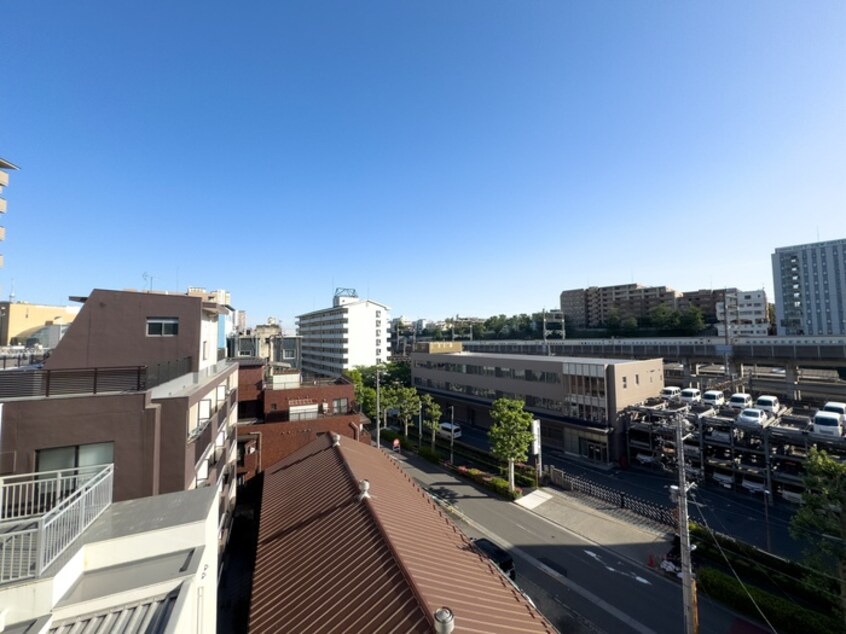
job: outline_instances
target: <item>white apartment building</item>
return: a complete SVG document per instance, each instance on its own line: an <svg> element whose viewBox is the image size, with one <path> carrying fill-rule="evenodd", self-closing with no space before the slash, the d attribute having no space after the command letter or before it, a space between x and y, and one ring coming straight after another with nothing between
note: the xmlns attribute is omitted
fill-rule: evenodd
<svg viewBox="0 0 846 634"><path fill-rule="evenodd" d="M846 238L802 245L777 248L772 257L776 312L777 334L781 336L804 335L835 335L846 336Z"/></svg>
<svg viewBox="0 0 846 634"><path fill-rule="evenodd" d="M742 336L752 336L759 337L768 335L770 325L767 313L767 297L764 290L746 291L740 291L736 289L726 289L725 294L725 301L716 303L716 314L718 322L715 324L718 336L725 337L727 325L729 337Z"/></svg>
<svg viewBox="0 0 846 634"><path fill-rule="evenodd" d="M387 362L390 354L391 317L388 306L369 300L360 300L353 289L338 289L335 294L332 307L311 312L297 317L298 334L302 340L301 366L302 372L328 376L340 376L345 370L360 366L370 366Z"/></svg>

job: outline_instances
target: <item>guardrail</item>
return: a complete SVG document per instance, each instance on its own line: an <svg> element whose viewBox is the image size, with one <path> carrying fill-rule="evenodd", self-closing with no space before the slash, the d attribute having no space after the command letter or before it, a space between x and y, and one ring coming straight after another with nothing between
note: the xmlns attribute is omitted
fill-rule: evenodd
<svg viewBox="0 0 846 634"><path fill-rule="evenodd" d="M90 467L0 477L0 583L6 583L37 577L71 545L97 518L112 502L113 464Z"/></svg>
<svg viewBox="0 0 846 634"><path fill-rule="evenodd" d="M570 475L562 470L552 466L546 466L544 472L553 484L563 489L579 492L585 495L605 501L618 508L626 510L658 523L675 529L677 524L672 508L654 504L628 494L597 484L586 479Z"/></svg>

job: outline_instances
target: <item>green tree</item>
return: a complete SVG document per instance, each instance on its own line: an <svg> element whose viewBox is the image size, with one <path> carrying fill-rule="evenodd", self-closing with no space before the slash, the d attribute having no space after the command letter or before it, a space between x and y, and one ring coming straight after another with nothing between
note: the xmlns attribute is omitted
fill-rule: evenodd
<svg viewBox="0 0 846 634"><path fill-rule="evenodd" d="M790 531L792 536L809 544L808 559L812 566L836 574L840 582L841 617L846 621L846 465L832 458L826 452L812 448L805 463L804 491L802 495L802 504L791 520Z"/></svg>
<svg viewBox="0 0 846 634"><path fill-rule="evenodd" d="M615 308L611 308L608 313L604 321L605 328L611 333L615 333L620 330L622 319L619 310Z"/></svg>
<svg viewBox="0 0 846 634"><path fill-rule="evenodd" d="M679 327L684 335L695 335L701 332L705 327L705 323L702 311L695 306L691 306L679 316Z"/></svg>
<svg viewBox="0 0 846 634"><path fill-rule="evenodd" d="M638 327L638 323L636 317L629 316L621 321L620 328L624 334L633 334L637 331Z"/></svg>
<svg viewBox="0 0 846 634"><path fill-rule="evenodd" d="M413 416L417 414L420 408L421 402L420 396L415 388L409 387L398 387L396 390L396 405L399 412L399 417L403 424L403 436L408 437L408 426Z"/></svg>
<svg viewBox="0 0 846 634"><path fill-rule="evenodd" d="M661 330L673 330L678 328L680 317L678 312L672 309L666 304L660 304L653 307L649 312L649 319L652 327Z"/></svg>
<svg viewBox="0 0 846 634"><path fill-rule="evenodd" d="M428 394L424 394L421 398L422 405L425 419L431 430L431 448L434 453L435 447L435 443L438 426L442 413L441 409L437 402Z"/></svg>
<svg viewBox="0 0 846 634"><path fill-rule="evenodd" d="M514 464L518 461L522 462L527 460L528 448L534 438L531 431L532 415L524 410L524 401L502 398L494 401L491 411L491 417L495 421L489 432L489 438L491 442L491 451L494 456L508 463L508 473L509 491L514 492Z"/></svg>

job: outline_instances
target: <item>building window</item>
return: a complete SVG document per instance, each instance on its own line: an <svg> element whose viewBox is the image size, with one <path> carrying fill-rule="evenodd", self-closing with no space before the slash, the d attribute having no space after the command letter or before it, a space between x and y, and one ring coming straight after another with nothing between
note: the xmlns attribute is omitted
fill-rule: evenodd
<svg viewBox="0 0 846 634"><path fill-rule="evenodd" d="M625 389L627 388L627 377L623 376L622 379L622 388Z"/></svg>
<svg viewBox="0 0 846 634"><path fill-rule="evenodd" d="M36 471L40 472L113 463L114 446L113 442L82 445L37 450L36 455Z"/></svg>
<svg viewBox="0 0 846 634"><path fill-rule="evenodd" d="M178 335L178 330L179 322L178 318L157 318L147 318L147 336L174 336Z"/></svg>
<svg viewBox="0 0 846 634"><path fill-rule="evenodd" d="M202 345L202 358L203 360L207 360L208 356L208 342L203 340Z"/></svg>
<svg viewBox="0 0 846 634"><path fill-rule="evenodd" d="M333 399L333 414L343 414L347 413L349 409L348 404L348 398L342 398L338 399Z"/></svg>

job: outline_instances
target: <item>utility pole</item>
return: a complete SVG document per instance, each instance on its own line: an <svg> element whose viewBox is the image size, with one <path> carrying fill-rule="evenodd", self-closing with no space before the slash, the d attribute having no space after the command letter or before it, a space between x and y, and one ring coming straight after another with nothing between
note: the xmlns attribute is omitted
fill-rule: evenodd
<svg viewBox="0 0 846 634"><path fill-rule="evenodd" d="M698 634L698 617L696 593L696 583L692 571L687 495L688 489L686 479L683 444L685 437L683 428L685 420L684 415L678 414L676 422L675 436L676 442L676 454L678 465L678 490L677 494L678 502L679 527L682 575L684 618L685 617L685 634Z"/></svg>
<svg viewBox="0 0 846 634"><path fill-rule="evenodd" d="M454 434L455 430L454 421L454 406L450 404L450 422L451 426L450 428L451 432L450 441L450 464L454 466Z"/></svg>
<svg viewBox="0 0 846 634"><path fill-rule="evenodd" d="M381 425L380 408L380 385L379 368L377 365L376 372L376 418L377 428L376 432L377 448L381 448L380 441L380 429Z"/></svg>

